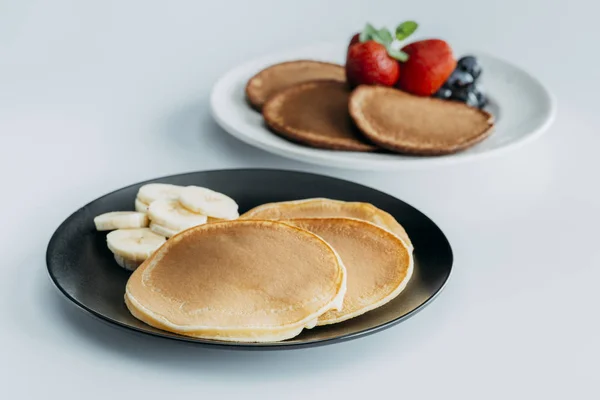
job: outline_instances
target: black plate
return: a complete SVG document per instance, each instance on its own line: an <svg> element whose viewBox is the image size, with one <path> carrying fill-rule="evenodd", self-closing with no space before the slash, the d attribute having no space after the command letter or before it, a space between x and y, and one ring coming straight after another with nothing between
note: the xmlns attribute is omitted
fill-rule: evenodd
<svg viewBox="0 0 600 400"><path fill-rule="evenodd" d="M453 259L451 247L443 233L430 219L413 207L385 193L351 182L319 175L292 171L242 169L198 172L166 177L140 183L115 191L92 202L78 210L63 222L50 240L46 255L49 274L55 284L69 300L98 318L124 328L156 336L208 345L248 348L289 348L327 344L357 338L389 327L413 315L435 297L443 287L450 275ZM111 211L132 210L138 187L151 182L204 186L225 193L237 201L242 212L263 203L317 197L324 197L342 200L368 202L392 214L405 228L412 240L415 250L415 269L412 279L401 295L383 307L342 323L305 330L297 337L283 342L254 344L216 341L186 337L156 329L136 319L128 311L123 302L124 290L129 273L117 266L105 242L105 234L95 231L93 219L96 215Z"/></svg>

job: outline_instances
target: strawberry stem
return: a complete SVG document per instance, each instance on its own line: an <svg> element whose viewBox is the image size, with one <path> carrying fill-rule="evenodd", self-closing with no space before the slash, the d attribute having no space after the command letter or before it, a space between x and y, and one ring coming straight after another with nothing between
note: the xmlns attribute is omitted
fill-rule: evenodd
<svg viewBox="0 0 600 400"><path fill-rule="evenodd" d="M414 33L418 27L417 23L413 21L405 21L397 26L394 37L388 29L384 27L379 30L369 23L366 24L364 29L359 35L359 41L364 42L372 40L385 46L389 56L401 62L404 62L408 60L408 54L391 46L405 39Z"/></svg>

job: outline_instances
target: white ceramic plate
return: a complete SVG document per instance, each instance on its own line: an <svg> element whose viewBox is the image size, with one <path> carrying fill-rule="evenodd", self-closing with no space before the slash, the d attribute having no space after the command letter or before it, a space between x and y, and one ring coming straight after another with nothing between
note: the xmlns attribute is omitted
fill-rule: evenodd
<svg viewBox="0 0 600 400"><path fill-rule="evenodd" d="M483 53L456 51L456 55L474 54L483 66L481 82L490 100L489 110L496 117L496 130L489 138L469 149L452 155L423 157L394 154L384 154L323 150L302 146L278 137L267 129L260 114L250 108L246 102L244 90L248 79L262 69L274 63L298 59L310 59L343 63L347 43L326 43L305 48L288 51L247 62L227 72L215 85L211 94L211 112L218 124L230 134L251 145L279 155L307 162L334 167L368 170L384 170L441 165L485 157L515 148L540 136L552 122L556 107L553 97L540 81L517 66Z"/></svg>

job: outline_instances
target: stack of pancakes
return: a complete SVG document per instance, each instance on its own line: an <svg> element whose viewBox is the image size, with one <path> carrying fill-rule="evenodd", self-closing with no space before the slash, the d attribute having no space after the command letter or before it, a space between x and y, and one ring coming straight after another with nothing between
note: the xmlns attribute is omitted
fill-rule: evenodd
<svg viewBox="0 0 600 400"><path fill-rule="evenodd" d="M391 215L369 204L322 199L308 199L296 201L266 204L252 209L236 220L211 223L191 228L172 237L132 274L126 286L125 303L135 317L152 326L182 335L218 340L246 342L270 342L292 338L306 328L343 322L384 305L402 292L411 278L413 268L412 245L404 229Z"/></svg>
<svg viewBox="0 0 600 400"><path fill-rule="evenodd" d="M412 95L394 88L378 86L360 86L352 91L346 82L344 67L340 65L308 60L297 60L273 65L261 71L251 78L246 87L246 97L252 107L261 112L268 127L277 134L292 141L309 146L324 149L369 152L383 150L416 155L439 155L453 153L467 148L481 141L491 133L493 128L493 117L488 112L456 102Z"/></svg>

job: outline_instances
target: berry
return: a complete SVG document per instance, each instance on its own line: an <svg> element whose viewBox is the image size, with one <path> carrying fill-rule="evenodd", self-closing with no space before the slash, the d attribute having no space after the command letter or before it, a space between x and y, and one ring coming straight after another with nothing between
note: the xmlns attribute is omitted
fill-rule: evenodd
<svg viewBox="0 0 600 400"><path fill-rule="evenodd" d="M444 85L432 96L434 97L445 100L450 99L453 93L452 90Z"/></svg>
<svg viewBox="0 0 600 400"><path fill-rule="evenodd" d="M398 61L393 58L389 55L385 46L372 40L361 42L352 45L348 51L345 68L347 81L353 87L361 84L374 85L392 86L397 82L400 75L400 69Z"/></svg>
<svg viewBox="0 0 600 400"><path fill-rule="evenodd" d="M352 36L351 40L348 46L348 50L355 44L359 43L360 41L359 36L360 38L360 33L356 33L356 34Z"/></svg>
<svg viewBox="0 0 600 400"><path fill-rule="evenodd" d="M415 42L403 47L402 51L408 54L408 60L402 64L402 73L397 84L400 89L413 94L424 96L430 96L438 91L454 70L456 66L456 61L453 56L451 48L445 41L437 39L429 39Z"/></svg>
<svg viewBox="0 0 600 400"><path fill-rule="evenodd" d="M471 74L460 69L456 68L452 73L448 79L445 84L452 88L458 88L465 87L470 85L474 82L474 78Z"/></svg>
<svg viewBox="0 0 600 400"><path fill-rule="evenodd" d="M474 80L478 79L482 72L482 67L474 56L465 56L458 60L457 68L463 71L468 73L472 76Z"/></svg>
<svg viewBox="0 0 600 400"><path fill-rule="evenodd" d="M449 100L453 100L463 102L472 107L479 107L479 100L474 90L473 85L468 87L460 88L453 91L452 95Z"/></svg>
<svg viewBox="0 0 600 400"><path fill-rule="evenodd" d="M478 102L478 106L479 108L483 108L488 104L488 100L483 91L481 87L477 85L475 85L473 91L475 94L477 98Z"/></svg>

